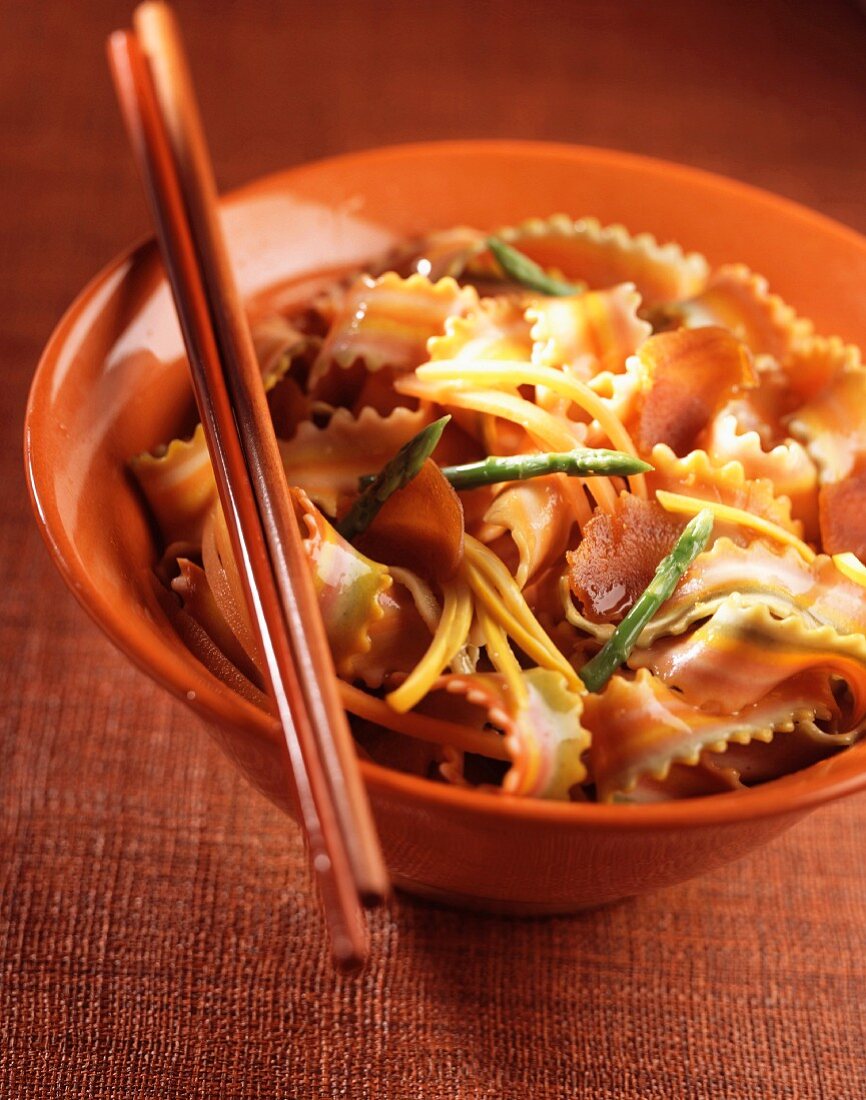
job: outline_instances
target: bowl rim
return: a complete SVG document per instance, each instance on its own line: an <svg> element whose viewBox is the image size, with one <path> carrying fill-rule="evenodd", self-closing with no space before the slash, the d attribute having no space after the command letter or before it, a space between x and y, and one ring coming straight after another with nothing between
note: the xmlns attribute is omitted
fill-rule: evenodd
<svg viewBox="0 0 866 1100"><path fill-rule="evenodd" d="M628 830L663 830L681 826L710 827L773 816L802 815L820 805L866 788L866 742L843 752L849 767L829 779L820 774L822 763L751 789L665 802L639 804L559 802L494 795L484 791L440 784L362 759L359 764L369 792L407 798L437 807L447 806L487 817L517 819L529 824ZM30 389L24 419L24 456L27 487L36 522L56 567L73 594L97 625L136 666L207 721L228 724L272 741L282 738L274 719L219 685L200 681L193 700L181 678L183 664L144 634L123 629L125 621L94 588L82 584L62 545L70 543L62 526L53 524L40 492L39 444L34 435L42 391L46 390L69 332L100 290L126 266L131 269L156 247L152 235L144 235L119 253L88 281L57 322L41 354ZM780 210L788 217L815 227L866 254L866 238L850 227L783 196L702 169L649 156L584 145L523 140L473 139L394 144L329 156L266 174L223 194L220 202L228 206L242 203L264 190L275 190L312 171L347 168L361 161L436 159L462 155L498 157L519 156L545 160L601 163L613 167L671 178Z"/></svg>

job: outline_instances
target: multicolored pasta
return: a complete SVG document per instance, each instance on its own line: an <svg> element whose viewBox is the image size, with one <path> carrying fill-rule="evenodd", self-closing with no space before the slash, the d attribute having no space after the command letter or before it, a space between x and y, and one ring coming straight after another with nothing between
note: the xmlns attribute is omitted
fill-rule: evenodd
<svg viewBox="0 0 866 1100"><path fill-rule="evenodd" d="M845 749L866 730L866 369L857 349L815 330L741 264L712 270L703 257L614 226L559 216L487 233L464 227L436 232L377 259L286 316L273 312L252 324L292 500L359 752L382 764L498 796L636 802L718 795L771 780ZM155 577L163 608L186 643L225 688L267 708L261 664L200 429L130 463L163 542ZM370 478L397 462L401 477Z"/></svg>

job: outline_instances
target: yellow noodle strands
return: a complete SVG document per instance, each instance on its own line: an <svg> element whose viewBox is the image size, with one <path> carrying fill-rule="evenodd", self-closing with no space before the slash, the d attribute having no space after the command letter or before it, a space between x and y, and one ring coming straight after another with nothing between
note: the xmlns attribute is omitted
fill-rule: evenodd
<svg viewBox="0 0 866 1100"><path fill-rule="evenodd" d="M565 451L577 446L579 441L565 425L551 413L517 395L493 389L479 389L468 386L465 381L455 377L444 382L409 376L396 380L395 387L403 393L500 417L523 427L550 450Z"/></svg>
<svg viewBox="0 0 866 1100"><path fill-rule="evenodd" d="M555 667L565 674L565 660L536 622L535 629L526 625L504 606L500 589L496 586L480 571L468 565L467 574L470 581L477 606L482 605L494 619L528 656L544 667Z"/></svg>
<svg viewBox="0 0 866 1100"><path fill-rule="evenodd" d="M522 362L470 363L454 360L425 364L416 370L417 378L433 381L457 381L517 387L528 384L545 386L570 400L596 420L613 445L618 449L634 455L639 454L627 429L601 398L589 386L563 371L550 366ZM640 473L628 479L635 495L645 498L647 493L644 475Z"/></svg>
<svg viewBox="0 0 866 1100"><path fill-rule="evenodd" d="M385 699L394 710L403 713L412 709L430 690L435 681L465 643L472 622L473 608L471 593L464 579L460 577L444 585L444 603L442 615L430 645L423 657L400 687L388 694Z"/></svg>
<svg viewBox="0 0 866 1100"><path fill-rule="evenodd" d="M483 604L476 604L476 612L479 625L484 635L487 655L493 665L504 677L513 696L516 706L522 710L528 703L528 691L522 675L522 669L510 646L505 632Z"/></svg>
<svg viewBox="0 0 866 1100"><path fill-rule="evenodd" d="M477 540L466 535L465 548L467 576L476 600L519 646L524 652L541 666L560 672L572 689L582 693L585 689L576 672L554 644L538 622L509 571L495 554Z"/></svg>
<svg viewBox="0 0 866 1100"><path fill-rule="evenodd" d="M776 524L761 517L732 506L662 490L657 490L656 499L669 512L685 515L695 515L703 509L709 509L718 520L749 529L774 541L792 546L797 549L806 562L810 563L815 560L816 554L809 546L795 535Z"/></svg>
<svg viewBox="0 0 866 1100"><path fill-rule="evenodd" d="M524 428L548 450L571 450L580 443L567 427L551 413L514 394L493 390L468 389L457 380L447 383L429 383L412 376L396 380L395 388L400 392L419 398L501 417ZM610 480L604 477L592 477L581 481L605 511L613 511L616 495Z"/></svg>
<svg viewBox="0 0 866 1100"><path fill-rule="evenodd" d="M847 578L862 587L866 587L866 567L853 552L845 552L833 555L832 560L837 569Z"/></svg>
<svg viewBox="0 0 866 1100"><path fill-rule="evenodd" d="M470 726L414 712L402 714L396 712L382 700L341 680L338 685L343 705L348 712L401 734L432 743L456 748L490 758L506 761L510 758L503 739L500 735L491 731L474 729Z"/></svg>

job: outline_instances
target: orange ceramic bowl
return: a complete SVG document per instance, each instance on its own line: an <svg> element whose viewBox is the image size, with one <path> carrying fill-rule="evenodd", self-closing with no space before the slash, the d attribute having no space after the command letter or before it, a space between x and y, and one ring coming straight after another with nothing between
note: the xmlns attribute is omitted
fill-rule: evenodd
<svg viewBox="0 0 866 1100"><path fill-rule="evenodd" d="M608 151L531 143L468 142L384 149L326 160L269 177L226 198L225 217L242 289L250 301L271 288L375 256L407 236L460 223L490 228L556 212L593 215L703 252L712 263L741 260L768 277L773 287L824 331L866 345L866 239L789 201L694 170ZM150 569L156 554L153 532L125 469L128 456L171 438L189 414L190 400L181 340L155 246L147 242L117 259L85 289L62 320L45 350L32 390L26 421L26 465L35 513L51 552L70 588L103 629L151 678L189 704L257 787L289 811L281 778L277 733L268 718L211 678L173 633L154 595ZM472 906L522 913L565 912L676 883L725 863L764 843L824 802L866 787L865 742L813 768L749 791L671 803L636 806L550 803L506 798L439 785L368 763L361 764L394 882L415 893Z"/></svg>

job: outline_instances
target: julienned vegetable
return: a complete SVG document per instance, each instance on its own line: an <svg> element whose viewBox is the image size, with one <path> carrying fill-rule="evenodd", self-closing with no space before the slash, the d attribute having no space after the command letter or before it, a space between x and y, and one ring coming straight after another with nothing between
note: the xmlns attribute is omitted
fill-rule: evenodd
<svg viewBox="0 0 866 1100"><path fill-rule="evenodd" d="M543 294L556 297L578 295L583 291L583 287L550 276L537 264L528 257L498 237L492 236L487 239L487 246L506 275L519 284Z"/></svg>
<svg viewBox="0 0 866 1100"><path fill-rule="evenodd" d="M652 470L651 465L635 456L619 451L597 448L580 448L567 452L545 452L505 456L491 456L473 463L441 467L441 472L456 490L462 490L511 481L521 481L556 473L563 473L570 476L631 476ZM361 488L370 485L377 475L366 475L360 479Z"/></svg>
<svg viewBox="0 0 866 1100"><path fill-rule="evenodd" d="M426 460L435 449L447 424L452 418L447 414L424 428L405 444L400 449L372 479L336 527L341 535L350 541L368 528L387 499L395 492L410 482L418 473Z"/></svg>
<svg viewBox="0 0 866 1100"><path fill-rule="evenodd" d="M455 489L467 489L496 483L525 480L555 473L564 473L570 476L630 476L651 470L650 464L634 456L614 450L596 449L576 449L569 452L552 452L498 457L492 456L477 462L458 466L442 467L442 473Z"/></svg>
<svg viewBox="0 0 866 1100"><path fill-rule="evenodd" d="M705 548L712 532L714 521L713 513L703 509L689 521L670 553L660 562L650 583L618 625L612 635L598 653L580 669L579 675L589 691L597 692L603 688L619 666L626 662L643 630L666 600L670 597L683 575L695 559Z"/></svg>

